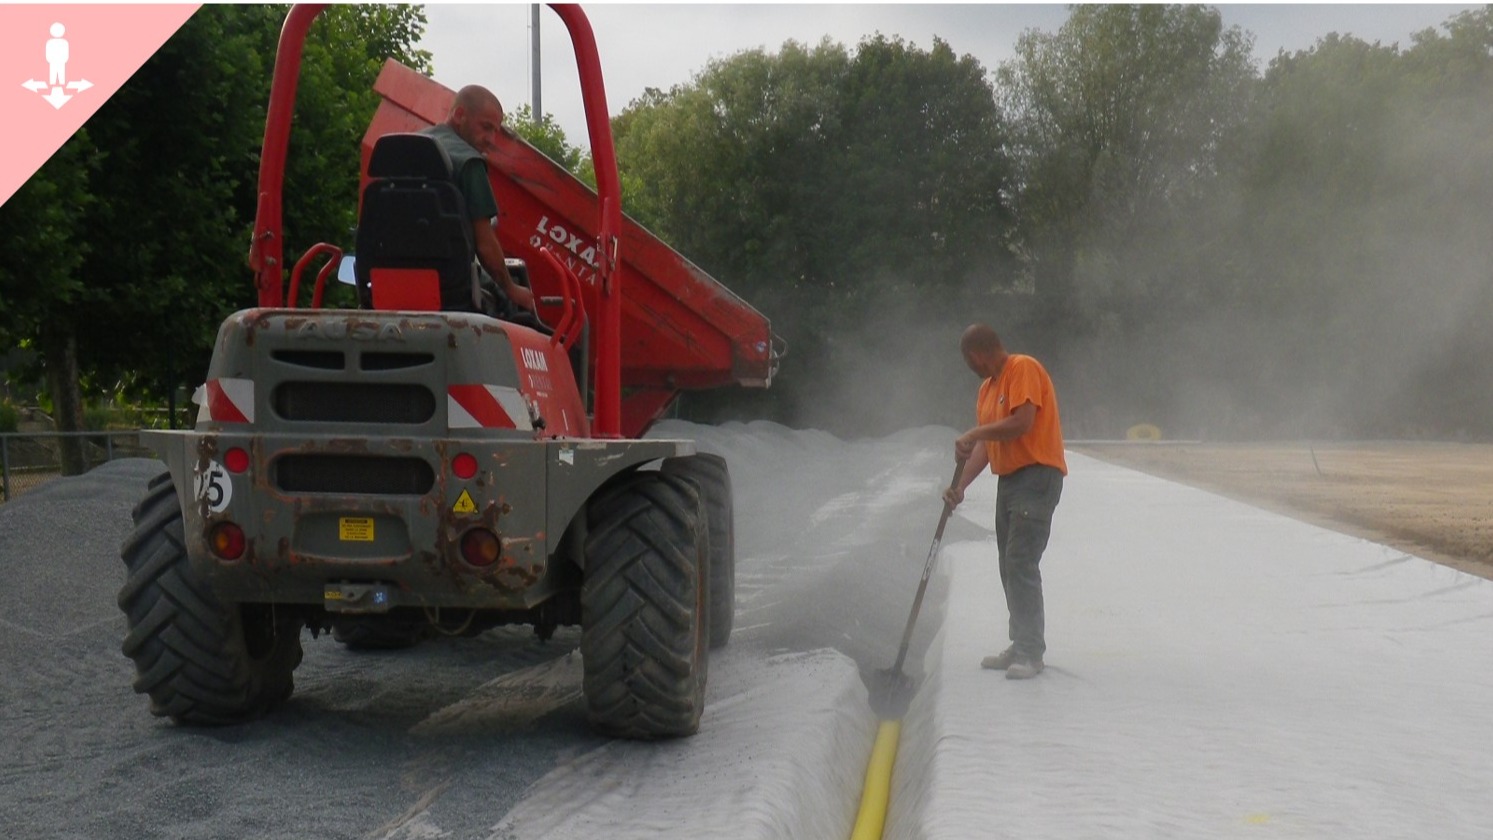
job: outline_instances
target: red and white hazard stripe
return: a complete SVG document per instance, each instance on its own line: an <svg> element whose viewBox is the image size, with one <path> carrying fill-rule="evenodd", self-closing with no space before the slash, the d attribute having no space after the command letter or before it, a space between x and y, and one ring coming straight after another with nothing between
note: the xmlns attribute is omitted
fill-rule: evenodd
<svg viewBox="0 0 1493 840"><path fill-rule="evenodd" d="M199 404L198 422L254 423L254 380L242 378L223 378L208 381L193 397Z"/></svg>
<svg viewBox="0 0 1493 840"><path fill-rule="evenodd" d="M513 387L473 384L448 386L448 429L471 428L489 428L533 430L527 405L519 391Z"/></svg>

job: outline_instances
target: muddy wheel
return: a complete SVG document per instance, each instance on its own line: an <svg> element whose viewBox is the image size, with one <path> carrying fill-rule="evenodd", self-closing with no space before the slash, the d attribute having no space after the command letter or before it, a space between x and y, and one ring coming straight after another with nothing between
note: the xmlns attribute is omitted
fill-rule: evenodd
<svg viewBox="0 0 1493 840"><path fill-rule="evenodd" d="M257 717L285 701L293 691L292 672L301 660L300 620L273 605L223 605L191 567L185 551L183 518L175 490L169 478L152 480L146 497L134 510L135 532L121 545L121 555L127 567L127 580L117 599L127 618L128 631L121 650L136 664L135 692L150 695L151 713L185 724L216 725L234 723Z"/></svg>
<svg viewBox="0 0 1493 840"><path fill-rule="evenodd" d="M707 513L710 550L710 572L709 581L710 621L709 627L710 647L717 650L728 643L734 623L734 517L731 482L726 461L719 456L701 453L691 457L665 459L662 468L663 472L686 478L694 482L701 495Z"/></svg>
<svg viewBox="0 0 1493 840"><path fill-rule="evenodd" d="M642 472L627 476L603 490L588 506L589 534L586 543L586 566L581 595L584 690L593 727L607 735L634 739L656 739L690 735L697 731L703 707L708 663L708 579L709 557L703 503L691 482L662 472Z"/></svg>

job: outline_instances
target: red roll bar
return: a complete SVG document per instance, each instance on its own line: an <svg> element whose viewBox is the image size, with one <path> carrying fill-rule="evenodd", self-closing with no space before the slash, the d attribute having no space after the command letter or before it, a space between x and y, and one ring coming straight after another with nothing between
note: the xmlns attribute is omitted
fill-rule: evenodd
<svg viewBox="0 0 1493 840"><path fill-rule="evenodd" d="M569 30L576 56L597 184L600 212L598 228L599 281L595 339L597 344L592 433L598 437L621 437L621 274L618 270L618 236L621 229L621 199L615 152L598 53L591 25L578 5L550 4Z"/></svg>
<svg viewBox="0 0 1493 840"><path fill-rule="evenodd" d="M598 311L595 318L597 348L592 433L598 437L621 437L621 274L618 253L619 233L622 229L619 180L602 76L593 31L580 6L550 3L568 29L575 51L596 177L600 217L598 221ZM255 272L259 307L285 306L282 198L284 172L304 43L310 25L328 4L301 4L292 8L282 29L273 78L261 158L256 221L249 256L250 268Z"/></svg>
<svg viewBox="0 0 1493 840"><path fill-rule="evenodd" d="M305 39L311 24L328 4L306 4L293 7L283 25L276 58L261 155L256 222L249 257L250 268L255 271L259 307L281 307L284 303L282 191L291 124Z"/></svg>

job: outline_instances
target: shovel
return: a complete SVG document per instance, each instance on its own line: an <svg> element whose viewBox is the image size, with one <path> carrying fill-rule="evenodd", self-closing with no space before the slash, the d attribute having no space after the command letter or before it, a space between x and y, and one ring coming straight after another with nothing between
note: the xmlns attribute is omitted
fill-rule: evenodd
<svg viewBox="0 0 1493 840"><path fill-rule="evenodd" d="M884 720L900 719L905 713L915 690L914 682L902 672L914 629L947 523L954 508L945 502L928 554L895 662L891 669L878 670L873 677L870 694L870 706ZM965 466L966 458L959 458L956 463L949 489L956 488Z"/></svg>

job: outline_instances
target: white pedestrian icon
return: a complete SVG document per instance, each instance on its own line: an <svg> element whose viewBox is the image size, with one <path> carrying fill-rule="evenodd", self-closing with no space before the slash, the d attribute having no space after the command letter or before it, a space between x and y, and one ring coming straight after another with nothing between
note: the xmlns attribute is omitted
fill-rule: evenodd
<svg viewBox="0 0 1493 840"><path fill-rule="evenodd" d="M51 39L46 41L44 57L49 67L48 82L29 79L21 85L34 93L43 93L42 97L56 109L60 108L73 97L65 91L79 92L92 88L93 84L82 78L73 82L66 81L66 65L70 58L70 46L68 40L64 37L66 30L62 23L54 22L50 28Z"/></svg>
<svg viewBox="0 0 1493 840"><path fill-rule="evenodd" d="M50 32L52 37L46 44L45 56L49 66L49 84L55 86L63 86L66 82L65 66L69 56L69 46L67 40L63 37L66 28L59 22L51 25Z"/></svg>

